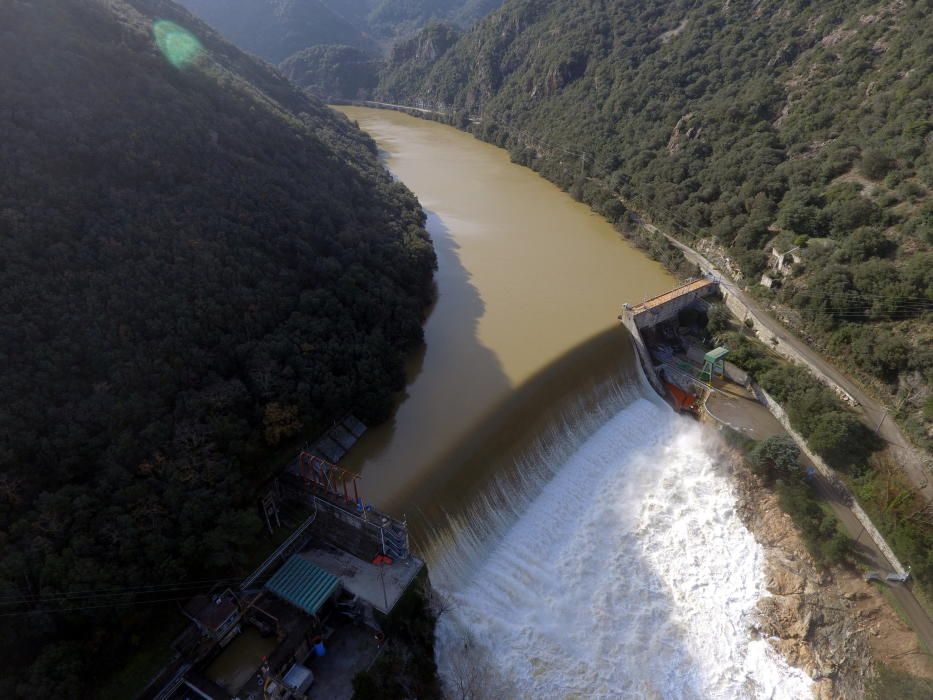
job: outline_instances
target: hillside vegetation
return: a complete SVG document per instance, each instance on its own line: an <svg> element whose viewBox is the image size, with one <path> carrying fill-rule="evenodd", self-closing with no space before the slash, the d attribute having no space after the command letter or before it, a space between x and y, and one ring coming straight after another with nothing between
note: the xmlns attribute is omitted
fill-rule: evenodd
<svg viewBox="0 0 933 700"><path fill-rule="evenodd" d="M450 22L461 28L468 27L501 5L503 0L370 0L371 8L367 20L376 35L384 37L393 41L409 37L428 24L438 21Z"/></svg>
<svg viewBox="0 0 933 700"><path fill-rule="evenodd" d="M0 615L0 697L93 697L103 678L124 662L193 588L203 581L243 575L260 526L254 501L272 447L316 430L351 410L367 421L385 418L393 392L403 386L403 357L422 340L421 321L432 294L433 253L416 199L378 164L374 143L351 124L222 40L178 6L164 0L58 0L0 4L0 277Z"/></svg>
<svg viewBox="0 0 933 700"><path fill-rule="evenodd" d="M378 84L378 74L383 62L360 50L349 46L327 44L316 46L295 53L280 64L279 69L288 80L321 98L338 97L346 99L366 98Z"/></svg>
<svg viewBox="0 0 933 700"><path fill-rule="evenodd" d="M276 64L297 53L316 46L341 45L363 50L373 59L379 58L396 40L410 37L432 21L447 21L466 28L499 6L503 0L178 0L185 6L241 48ZM316 69L326 70L331 64L313 64Z"/></svg>
<svg viewBox="0 0 933 700"><path fill-rule="evenodd" d="M375 96L390 102L434 104L453 113L455 123L466 127L471 116L477 135L511 149L513 157L566 188L614 221L627 222L629 207L718 258L770 302L784 306L788 320L889 398L913 438L928 448L933 444L933 328L930 311L933 306L933 157L930 106L933 95L933 24L927 0L792 2L581 0L510 0L449 46L436 41L436 26L408 42L418 50L392 53ZM796 249L777 272L771 248L783 253ZM778 279L771 289L758 286L763 274Z"/></svg>
<svg viewBox="0 0 933 700"><path fill-rule="evenodd" d="M263 58L275 64L295 53L309 47L324 44L338 44L349 45L374 53L378 51L377 43L367 34L365 26L355 21L351 13L348 17L342 2L331 0L179 0L179 3L201 18L240 48Z"/></svg>

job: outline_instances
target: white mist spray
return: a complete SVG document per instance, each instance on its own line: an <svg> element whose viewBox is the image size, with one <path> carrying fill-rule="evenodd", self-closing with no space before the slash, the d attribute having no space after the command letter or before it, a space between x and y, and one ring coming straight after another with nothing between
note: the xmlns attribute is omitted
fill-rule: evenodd
<svg viewBox="0 0 933 700"><path fill-rule="evenodd" d="M755 640L750 630L756 601L765 594L762 550L734 513L735 497L727 478L718 473L700 427L652 401L626 396L605 405L616 410L611 417L600 415L601 426L594 431L564 423L562 446L551 441L519 468L519 479L505 479L491 486L491 495L456 522L431 555L432 579L450 605L438 624L438 660L448 686L466 683L500 687L500 698L761 698L793 700L810 697L811 682L802 672L791 668L762 640ZM468 655L481 661L465 665Z"/></svg>

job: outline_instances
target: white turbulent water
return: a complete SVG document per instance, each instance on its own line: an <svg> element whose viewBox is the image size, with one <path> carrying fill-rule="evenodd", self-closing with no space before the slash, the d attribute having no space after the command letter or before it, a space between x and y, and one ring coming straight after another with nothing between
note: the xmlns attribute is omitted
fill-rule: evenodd
<svg viewBox="0 0 933 700"><path fill-rule="evenodd" d="M789 667L765 640L752 638L754 604L765 594L762 550L734 513L735 497L727 477L718 473L700 426L672 414L668 408L640 398L621 409L553 469L527 469L541 481L538 488L513 492L517 503L509 516L481 517L479 511L457 526L450 556L432 561L432 578L451 606L438 624L438 661L448 686L473 672L464 670L464 657L478 654L504 684L499 697L546 698L744 698L794 699L811 697L811 682L801 671ZM476 555L480 541L489 544L481 556ZM474 652L463 653L466 638ZM451 566L452 559L470 566Z"/></svg>

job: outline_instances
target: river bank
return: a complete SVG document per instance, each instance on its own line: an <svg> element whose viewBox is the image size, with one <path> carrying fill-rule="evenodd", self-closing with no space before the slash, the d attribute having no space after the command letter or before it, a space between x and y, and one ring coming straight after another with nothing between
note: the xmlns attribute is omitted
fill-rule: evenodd
<svg viewBox="0 0 933 700"><path fill-rule="evenodd" d="M815 680L814 695L821 700L832 698L856 699L864 697L866 686L874 675L874 664L883 664L895 670L933 680L933 661L918 645L916 635L896 613L879 589L864 580L858 571L847 567L819 568L809 554L790 516L781 510L775 493L745 465L744 455L722 443L720 456L735 483L739 516L765 550L768 596L759 602L759 631L792 664L801 668Z"/></svg>

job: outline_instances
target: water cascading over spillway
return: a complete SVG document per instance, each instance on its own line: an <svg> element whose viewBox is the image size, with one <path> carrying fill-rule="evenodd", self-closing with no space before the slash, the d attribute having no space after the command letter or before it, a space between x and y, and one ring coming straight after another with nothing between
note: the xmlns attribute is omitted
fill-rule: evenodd
<svg viewBox="0 0 933 700"><path fill-rule="evenodd" d="M735 497L727 477L718 471L702 426L674 414L643 386L602 387L603 397L583 415L566 414L518 460L513 471L492 481L474 503L438 533L428 553L433 582L449 606L439 619L437 646L440 670L448 686L475 687L503 698L809 698L811 682L801 671L789 667L765 640L753 638L754 604L765 594L762 550L734 513Z"/></svg>

